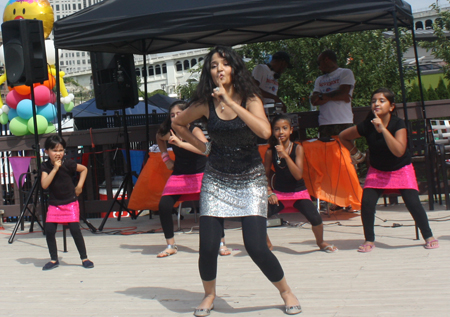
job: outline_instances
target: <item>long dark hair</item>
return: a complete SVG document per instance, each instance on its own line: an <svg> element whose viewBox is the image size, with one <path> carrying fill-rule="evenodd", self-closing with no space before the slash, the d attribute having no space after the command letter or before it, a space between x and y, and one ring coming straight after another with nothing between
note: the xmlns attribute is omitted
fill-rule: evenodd
<svg viewBox="0 0 450 317"><path fill-rule="evenodd" d="M370 105L372 99L375 94L382 93L384 96L394 107L393 111L390 113L393 115L397 115L396 107L395 102L395 95L390 89L386 88L380 88L378 89L372 93L370 100ZM376 117L375 116L371 108L366 118L366 120L371 120Z"/></svg>
<svg viewBox="0 0 450 317"><path fill-rule="evenodd" d="M177 107L181 109L181 110L185 110L187 107L187 103L184 101L175 101L170 105L167 118L161 123L158 129L157 133L161 136L163 136L170 132L171 126L171 120L170 116L171 110L175 107Z"/></svg>
<svg viewBox="0 0 450 317"><path fill-rule="evenodd" d="M284 114L281 114L274 117L271 122L271 135L269 139L268 140L269 148L273 150L278 143L278 141L273 134L275 124L279 121L282 120L286 120L292 128L291 119L288 115ZM292 134L291 136L288 138L291 138Z"/></svg>
<svg viewBox="0 0 450 317"><path fill-rule="evenodd" d="M66 147L66 143L64 139L58 135L56 134L55 134L48 137L45 142L44 147L45 150L54 149L60 143L64 150Z"/></svg>
<svg viewBox="0 0 450 317"><path fill-rule="evenodd" d="M211 76L211 63L212 57L216 52L231 65L232 71L232 80L236 93L242 97L244 103L248 98L256 96L261 99L259 88L254 81L252 75L247 69L240 55L229 47L223 46L217 46L207 54L205 58L198 86L189 104L200 103L209 103L213 97L212 96L213 90L216 86Z"/></svg>

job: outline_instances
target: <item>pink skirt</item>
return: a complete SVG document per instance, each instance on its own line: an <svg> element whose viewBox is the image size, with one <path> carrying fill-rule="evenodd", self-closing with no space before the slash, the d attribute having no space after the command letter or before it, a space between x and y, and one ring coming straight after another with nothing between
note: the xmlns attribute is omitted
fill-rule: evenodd
<svg viewBox="0 0 450 317"><path fill-rule="evenodd" d="M376 169L372 167L369 168L365 181L364 188L373 188L389 190L398 189L414 189L418 191L417 181L414 168L412 164L409 164L397 170L393 171L381 171Z"/></svg>
<svg viewBox="0 0 450 317"><path fill-rule="evenodd" d="M300 200L304 199L311 200L310 195L307 189L305 189L305 190L297 192L282 192L275 190L272 191L277 195L278 200L282 201L287 200Z"/></svg>
<svg viewBox="0 0 450 317"><path fill-rule="evenodd" d="M79 222L79 204L77 200L73 202L65 205L61 205L57 206L49 205L46 217L46 222L53 223L64 224L74 222Z"/></svg>
<svg viewBox="0 0 450 317"><path fill-rule="evenodd" d="M203 175L203 173L197 173L199 174L179 175L171 175L167 181L163 191L162 196L171 195L182 195L200 193Z"/></svg>

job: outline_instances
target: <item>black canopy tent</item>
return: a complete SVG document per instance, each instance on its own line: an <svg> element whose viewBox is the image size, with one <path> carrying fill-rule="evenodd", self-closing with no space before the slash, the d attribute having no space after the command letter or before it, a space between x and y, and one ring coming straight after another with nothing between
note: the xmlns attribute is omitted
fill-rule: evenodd
<svg viewBox="0 0 450 317"><path fill-rule="evenodd" d="M55 49L63 49L138 54L144 55L144 67L146 67L146 54L210 47L219 44L231 46L259 42L280 40L299 37L319 37L335 33L352 32L385 28L392 28L396 35L399 71L406 119L407 121L406 100L398 27L405 27L411 29L414 37L413 18L410 5L402 0L276 0L198 0L194 1L178 0L165 1L153 0L106 0L58 21L53 25ZM421 87L420 71L417 66L420 86ZM425 108L422 100L423 115L425 119ZM417 50L415 49L416 62L418 66ZM147 89L146 77L143 78Z"/></svg>

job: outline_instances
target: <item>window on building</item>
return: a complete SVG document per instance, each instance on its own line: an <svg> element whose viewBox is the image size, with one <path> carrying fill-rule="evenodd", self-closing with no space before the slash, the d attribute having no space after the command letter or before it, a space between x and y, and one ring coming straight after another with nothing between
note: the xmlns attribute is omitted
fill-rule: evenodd
<svg viewBox="0 0 450 317"><path fill-rule="evenodd" d="M182 65L180 61L177 61L176 64L176 70L178 71L182 71Z"/></svg>
<svg viewBox="0 0 450 317"><path fill-rule="evenodd" d="M140 72L140 68L135 68L136 77L137 76L141 76Z"/></svg>
<svg viewBox="0 0 450 317"><path fill-rule="evenodd" d="M56 10L59 11L60 10L60 6L57 4L56 6Z"/></svg>
<svg viewBox="0 0 450 317"><path fill-rule="evenodd" d="M195 66L197 64L197 60L195 59L191 59L191 67Z"/></svg>
<svg viewBox="0 0 450 317"><path fill-rule="evenodd" d="M190 69L190 65L189 60L184 60L183 64L184 68L184 70L186 70Z"/></svg>
<svg viewBox="0 0 450 317"><path fill-rule="evenodd" d="M60 18L60 15L57 15L57 20L61 19Z"/></svg>
<svg viewBox="0 0 450 317"><path fill-rule="evenodd" d="M78 10L81 10L81 3L78 3Z"/></svg>
<svg viewBox="0 0 450 317"><path fill-rule="evenodd" d="M82 64L86 64L86 60L82 60Z"/></svg>
<svg viewBox="0 0 450 317"><path fill-rule="evenodd" d="M204 60L203 56L202 58L201 56L198 61L200 62Z"/></svg>
<svg viewBox="0 0 450 317"><path fill-rule="evenodd" d="M63 66L64 66L64 61L60 61L60 65Z"/></svg>
<svg viewBox="0 0 450 317"><path fill-rule="evenodd" d="M142 77L147 77L147 72L145 68L142 68Z"/></svg>
<svg viewBox="0 0 450 317"><path fill-rule="evenodd" d="M148 72L149 76L154 76L154 70L153 66L149 66L148 68Z"/></svg>
<svg viewBox="0 0 450 317"><path fill-rule="evenodd" d="M157 75L161 75L161 66L159 65L155 65L155 74Z"/></svg>
<svg viewBox="0 0 450 317"><path fill-rule="evenodd" d="M81 61L79 60L77 60L77 64L80 65L81 63Z"/></svg>
<svg viewBox="0 0 450 317"><path fill-rule="evenodd" d="M162 73L165 74L167 73L167 65L166 64L162 64Z"/></svg>
<svg viewBox="0 0 450 317"><path fill-rule="evenodd" d="M72 10L76 10L76 4L73 4L72 8L74 9Z"/></svg>
<svg viewBox="0 0 450 317"><path fill-rule="evenodd" d="M84 57L85 56L85 52L82 52L81 55L82 56Z"/></svg>
<svg viewBox="0 0 450 317"><path fill-rule="evenodd" d="M423 29L423 25L422 21L419 21L415 23L415 29L417 30L421 30Z"/></svg>
<svg viewBox="0 0 450 317"><path fill-rule="evenodd" d="M431 20L426 20L425 23L425 29L433 29L433 25L432 27L433 21Z"/></svg>
<svg viewBox="0 0 450 317"><path fill-rule="evenodd" d="M80 52L77 52L76 55L78 57L80 57Z"/></svg>

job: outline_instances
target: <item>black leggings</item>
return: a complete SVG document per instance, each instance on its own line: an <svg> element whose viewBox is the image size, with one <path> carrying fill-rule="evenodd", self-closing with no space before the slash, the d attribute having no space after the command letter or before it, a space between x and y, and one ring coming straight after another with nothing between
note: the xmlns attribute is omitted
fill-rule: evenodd
<svg viewBox="0 0 450 317"><path fill-rule="evenodd" d="M172 215L173 208L175 204L182 195L168 195L166 196L162 196L159 203L159 215L162 228L164 233L165 239L170 239L174 237L174 231L173 227L174 227ZM222 237L224 237L224 231L222 228Z"/></svg>
<svg viewBox="0 0 450 317"><path fill-rule="evenodd" d="M316 226L322 224L322 219L311 200L307 199L302 199L296 201L293 206L295 208L301 212L305 216L312 226ZM282 211L285 207L281 201L277 201L279 205L273 204L269 204L268 213L268 218Z"/></svg>
<svg viewBox="0 0 450 317"><path fill-rule="evenodd" d="M362 222L364 229L365 240L371 242L375 242L374 225L376 204L384 189L364 188L363 193L361 211ZM432 231L431 231L426 213L420 201L417 190L411 189L400 189L400 192L407 208L421 232L423 238L426 239L433 236Z"/></svg>
<svg viewBox="0 0 450 317"><path fill-rule="evenodd" d="M55 236L57 229L57 223L51 223L47 222L45 225L46 239L52 261L58 261L57 246ZM68 227L73 238L81 258L83 260L88 258L87 256L85 244L80 228L79 223L72 222L74 223L68 223Z"/></svg>
<svg viewBox="0 0 450 317"><path fill-rule="evenodd" d="M243 237L245 248L251 258L264 274L271 282L279 282L284 276L284 272L278 260L275 256L269 249L266 242L267 228L267 223L266 218L258 216L241 217ZM215 279L217 274L217 261L219 249L219 245L224 223L224 218L205 216L200 217L200 246L199 267L200 275L203 281L211 281Z"/></svg>

